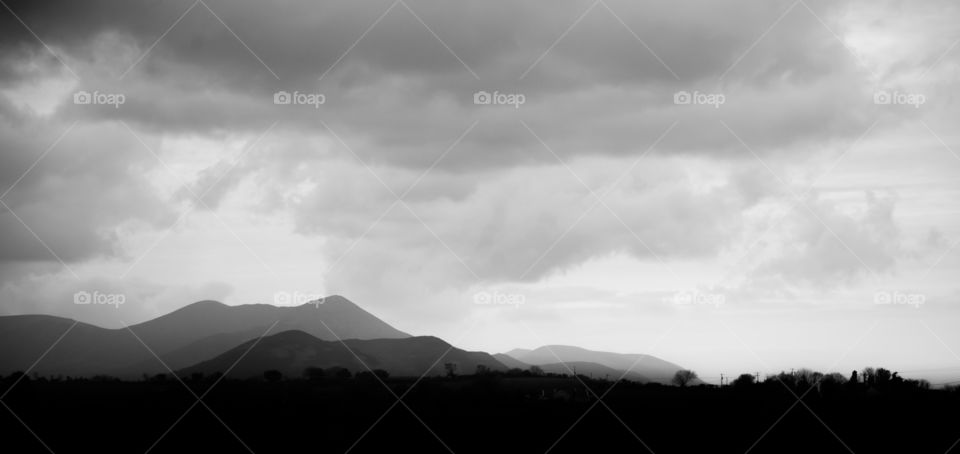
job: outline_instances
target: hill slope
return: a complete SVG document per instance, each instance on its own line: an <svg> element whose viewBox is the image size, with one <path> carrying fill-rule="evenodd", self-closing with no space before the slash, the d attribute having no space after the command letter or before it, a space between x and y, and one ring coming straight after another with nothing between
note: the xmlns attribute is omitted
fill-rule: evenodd
<svg viewBox="0 0 960 454"><path fill-rule="evenodd" d="M264 304L232 306L212 301L201 301L149 321L121 329L107 329L58 317L43 315L0 316L0 344L17 347L0 349L0 374L25 371L52 346L56 344L31 371L44 375L87 376L106 374L124 377L138 377L142 374L167 372L166 368L151 354L150 349L170 367L176 370L213 357L249 340L260 336L272 326L271 333L294 329L301 330L321 339L334 340L338 337L345 339L409 338L408 334L399 331L343 297L331 295L320 304L307 304L295 307L278 307Z"/></svg>
<svg viewBox="0 0 960 454"><path fill-rule="evenodd" d="M248 378L259 377L267 370L277 370L290 377L300 377L306 367L343 367L355 373L371 369L384 369L394 376L440 375L446 373L445 363L455 363L459 374L472 374L478 365L483 365L493 370L507 370L505 366L488 354L481 352L469 352L453 347L439 338L431 337L413 337L401 339L392 339L329 341L322 340L302 331L291 330L244 343L214 358L178 371L182 376L198 372L207 375L222 371L232 378Z"/></svg>
<svg viewBox="0 0 960 454"><path fill-rule="evenodd" d="M552 345L538 348L533 350L517 349L507 353L511 357L528 364L542 366L561 362L570 364L578 362L587 363L594 363L614 370L618 372L617 376L627 371L655 382L669 383L675 372L682 367L650 355L636 354L626 354L588 350L574 346ZM607 374L598 369L598 373Z"/></svg>

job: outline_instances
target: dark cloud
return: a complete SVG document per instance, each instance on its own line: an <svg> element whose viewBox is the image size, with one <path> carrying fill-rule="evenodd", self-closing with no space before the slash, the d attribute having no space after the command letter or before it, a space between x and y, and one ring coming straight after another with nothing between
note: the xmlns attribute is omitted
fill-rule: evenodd
<svg viewBox="0 0 960 454"><path fill-rule="evenodd" d="M113 5L37 2L15 3L10 6L55 49L64 49L82 80L79 86L125 93L129 102L121 108L78 111L65 103L62 116L122 118L152 130L198 133L242 129L254 132L278 120L292 128L327 135L319 120L326 122L365 158L424 169L474 119L482 125L459 146L465 150L440 163L444 167L503 166L552 157L531 151L540 147L515 120L533 117L544 136L566 144L559 154L636 154L676 119L687 129L662 141L663 149L690 151L729 149L735 143L715 120L723 119L750 136L760 152L802 141L854 136L867 126L864 111L870 107L870 95L861 91L864 74L856 69L855 60L818 18L830 25L841 6L827 2L807 2L817 15L791 2L723 5L693 0L667 5L656 2L557 2L548 7L528 2L441 3L410 2L288 2L281 8L253 2L212 2L197 5L151 49L155 42L193 2L135 2ZM677 90L723 92L729 101L718 112L672 104ZM517 112L473 104L472 94L479 90L524 93L528 102ZM319 108L273 105L272 94L278 90L324 93L327 102ZM8 43L40 45L11 24ZM755 115L769 109L780 111L778 115Z"/></svg>
<svg viewBox="0 0 960 454"><path fill-rule="evenodd" d="M12 119L4 116L0 129L4 152L0 183L4 192L3 201L6 206L0 212L0 234L5 239L0 245L0 261L54 261L53 253L66 262L77 262L97 256L111 256L119 253L115 247L117 228L127 221L140 221L157 227L174 222L170 208L137 172L155 167L155 159L132 134L119 125L50 123L27 118Z"/></svg>
<svg viewBox="0 0 960 454"><path fill-rule="evenodd" d="M3 282L25 308L27 296L60 268L48 250L13 216L14 212L69 265L125 261L149 233L163 232L188 207L245 232L222 236L252 242L242 251L269 257L274 251L303 249L333 270L325 274L307 260L295 263L327 288L373 300L398 292L409 305L457 297L475 282L535 285L594 261L623 256L645 264L712 263L717 256L740 248L790 200L787 189L825 169L878 119L890 130L930 112L911 107L877 108L872 92L890 81L880 78L840 41L852 1L648 1L604 0L437 2L418 0L256 2L248 0L94 2L7 1L36 37L8 11L0 10L0 190L10 187L73 121L78 126L2 199L15 211L0 211L0 267L13 271ZM823 224L797 210L748 269L755 285L832 287L861 281L867 267L880 274L895 271L902 237L893 215L895 199L871 198L860 213L851 213L822 193L807 200ZM952 41L946 41L883 73L899 76L936 62ZM171 247L191 259L214 254L209 235L185 236ZM473 104L476 91L523 94L526 103L518 107ZM924 108L949 106L952 82L943 82L959 53L943 56L937 96ZM71 99L76 90L124 95L120 106L75 105ZM276 105L274 93L324 94L323 105ZM677 105L674 96L678 92L724 97L723 105ZM169 188L166 169L144 145L178 167ZM228 288L195 286L182 296L208 291L225 297ZM231 265L203 276L210 283L236 271ZM429 314L437 306L428 302L410 313ZM132 283L150 293L163 284ZM91 283L109 288L118 284L108 279ZM590 190L606 195L599 206Z"/></svg>

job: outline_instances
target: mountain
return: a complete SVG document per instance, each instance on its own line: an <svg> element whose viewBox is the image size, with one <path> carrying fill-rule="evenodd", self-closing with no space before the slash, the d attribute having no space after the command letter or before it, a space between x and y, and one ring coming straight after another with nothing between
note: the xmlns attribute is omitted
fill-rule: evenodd
<svg viewBox="0 0 960 454"><path fill-rule="evenodd" d="M530 354L530 353L534 350L517 348L503 354L506 355L516 359L524 355Z"/></svg>
<svg viewBox="0 0 960 454"><path fill-rule="evenodd" d="M214 301L203 301L195 303L160 317L131 327L154 350L169 351L182 347L212 335L228 333L247 333L246 340L263 334L275 321L279 323L270 331L274 333L290 330L301 330L323 340L351 339L402 338L411 336L396 329L339 295L333 295L316 303L309 303L293 307L281 307L265 304L230 306Z"/></svg>
<svg viewBox="0 0 960 454"><path fill-rule="evenodd" d="M41 375L90 376L101 374L129 378L168 372L164 364L176 371L213 373L226 370L257 338L261 340L230 375L259 377L265 369L278 369L290 376L300 376L305 367L344 367L354 372L366 370L357 355L372 369L384 369L396 376L436 375L445 373L444 363L456 363L459 375L473 374L479 364L494 370L526 369L535 364L550 373L569 373L567 366L575 367L578 373L599 378L619 377L629 370L625 378L640 381L668 382L680 367L652 356L593 351L571 346L545 346L534 350L518 349L494 356L485 353L460 350L435 337L415 337L398 330L341 296L331 296L322 300L295 307L280 307L262 304L230 306L214 301L201 301L146 322L120 329L107 329L65 318L43 315L0 316L0 345L17 347L0 349L0 375L29 370ZM446 357L434 364L446 351Z"/></svg>
<svg viewBox="0 0 960 454"><path fill-rule="evenodd" d="M517 349L510 351L508 355L521 362L542 367L562 362L568 364L577 362L592 363L612 369L617 372L617 376L627 371L655 382L669 383L676 371L682 369L680 366L649 355L637 354L626 354L588 350L574 346L552 345L538 348L533 350ZM594 369L599 373L607 374L600 369Z"/></svg>
<svg viewBox="0 0 960 454"><path fill-rule="evenodd" d="M59 317L43 315L0 316L0 344L18 348L0 348L0 374L25 371L63 334L68 333L31 370L43 375L88 376L102 374L131 377L168 371L143 344L147 346L174 370L211 358L251 339L261 336L273 325L271 333L297 329L324 340L352 339L409 338L408 334L394 328L341 296L330 296L319 302L293 307L280 307L262 304L230 306L214 301L201 301L149 321L121 329L108 329Z"/></svg>
<svg viewBox="0 0 960 454"><path fill-rule="evenodd" d="M384 369L393 376L418 377L422 375L440 375L446 373L445 363L457 364L457 372L461 374L473 374L479 364L492 370L505 371L506 367L487 353L465 351L454 347L439 338L426 336L391 339L328 341L319 339L303 331L291 330L249 341L211 359L178 371L181 376L198 372L207 375L222 371L232 378L246 378L261 377L265 370L277 370L289 377L300 377L307 367L331 368L342 367L355 373L371 369Z"/></svg>
<svg viewBox="0 0 960 454"><path fill-rule="evenodd" d="M531 365L518 360L512 356L503 353L493 354L494 358L503 364L510 369L518 368L523 370L527 370Z"/></svg>
<svg viewBox="0 0 960 454"><path fill-rule="evenodd" d="M43 315L0 316L0 345L6 346L0 350L0 373L5 375L15 371L26 371L36 362L31 371L43 375L90 375L107 373L127 361L146 359L150 354L125 330L110 330L65 318Z"/></svg>

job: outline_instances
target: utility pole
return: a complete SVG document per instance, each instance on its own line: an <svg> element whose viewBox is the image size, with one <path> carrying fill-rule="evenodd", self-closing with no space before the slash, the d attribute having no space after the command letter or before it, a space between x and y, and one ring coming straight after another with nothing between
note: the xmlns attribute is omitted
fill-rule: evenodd
<svg viewBox="0 0 960 454"><path fill-rule="evenodd" d="M723 373L721 373L720 376L720 387L723 387L724 377Z"/></svg>

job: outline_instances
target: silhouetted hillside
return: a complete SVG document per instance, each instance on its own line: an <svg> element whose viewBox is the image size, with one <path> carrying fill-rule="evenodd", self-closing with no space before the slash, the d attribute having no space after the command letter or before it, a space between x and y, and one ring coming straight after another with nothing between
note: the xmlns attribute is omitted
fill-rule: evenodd
<svg viewBox="0 0 960 454"><path fill-rule="evenodd" d="M960 425L958 388L931 389L928 383L900 378L893 370L867 368L853 376L804 370L767 376L759 383L752 374L743 374L730 386L670 386L598 379L536 375L526 371L491 372L473 376L382 377L383 383L367 375L328 374L317 377L247 380L195 375L178 380L162 375L139 380L34 378L17 375L0 377L0 390L10 390L2 402L12 410L0 412L6 452L192 452L285 453L320 449L324 452L444 452L469 453L514 452L589 453L598 452L713 453L793 453L952 452ZM319 340L303 332L289 331L265 338L266 351L256 348L238 364L278 365L285 362L263 357L276 352L288 363L304 344L329 345L331 362L349 363L353 357L342 344ZM431 348L446 345L433 337L385 341ZM357 350L373 341L347 341ZM355 351L365 361L376 361L375 355ZM202 406L185 386L204 398ZM91 436L102 433L109 421L109 436ZM389 349L402 355L404 349Z"/></svg>
<svg viewBox="0 0 960 454"><path fill-rule="evenodd" d="M42 375L90 376L100 374L130 377L167 371L143 344L147 346L171 368L179 369L213 357L263 334L273 325L272 333L295 329L325 340L347 339L404 338L410 336L387 324L343 297L331 296L316 304L310 303L295 307L280 307L263 304L232 306L212 301L201 301L152 320L132 326L128 329L106 329L79 322L67 332L74 320L44 315L0 316L0 344L17 345L16 349L0 349L0 373L11 373L18 370L27 370L61 335L66 334L33 370Z"/></svg>
<svg viewBox="0 0 960 454"><path fill-rule="evenodd" d="M323 340L353 339L401 338L410 336L394 328L340 295L332 295L315 304L309 303L293 307L281 307L265 304L230 306L214 301L203 301L195 303L160 317L131 327L151 348L163 351L171 351L213 335L228 333L261 334L274 323L273 333L291 330L301 330Z"/></svg>
<svg viewBox="0 0 960 454"><path fill-rule="evenodd" d="M518 369L527 370L531 365L518 360L508 354L502 353L497 353L492 356L507 367L511 369L517 368Z"/></svg>
<svg viewBox="0 0 960 454"><path fill-rule="evenodd" d="M325 369L334 368L345 368L355 373L373 369L384 369L393 376L443 375L447 373L446 364L455 364L455 373L460 374L473 374L480 364L495 372L508 369L486 352L469 352L455 348L437 337L415 337L396 339L325 341L304 332L293 330L246 342L214 358L179 371L179 375L225 373L232 378L248 378L261 377L265 370L278 370L285 376L300 377L308 367Z"/></svg>

